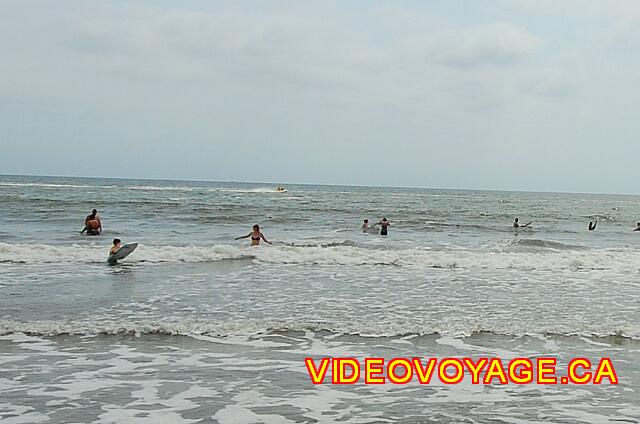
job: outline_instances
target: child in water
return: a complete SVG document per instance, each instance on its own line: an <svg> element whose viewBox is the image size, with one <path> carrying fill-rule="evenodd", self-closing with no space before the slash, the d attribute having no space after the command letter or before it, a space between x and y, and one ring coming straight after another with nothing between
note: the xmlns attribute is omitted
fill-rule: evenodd
<svg viewBox="0 0 640 424"><path fill-rule="evenodd" d="M253 226L252 232L244 236L238 237L234 239L237 240L246 238L251 237L251 245L259 245L261 239L267 243L268 244L272 244L272 243L268 241L260 230L259 224L258 226L257 224Z"/></svg>
<svg viewBox="0 0 640 424"><path fill-rule="evenodd" d="M107 260L107 261L109 265L115 265L119 262L116 261L118 260L113 258L113 255L117 253L121 248L121 240L117 238L113 240L113 245L110 250L109 256Z"/></svg>
<svg viewBox="0 0 640 424"><path fill-rule="evenodd" d="M116 239L113 240L113 245L111 249L110 250L110 255L112 255L116 253L121 247L121 240L116 238Z"/></svg>

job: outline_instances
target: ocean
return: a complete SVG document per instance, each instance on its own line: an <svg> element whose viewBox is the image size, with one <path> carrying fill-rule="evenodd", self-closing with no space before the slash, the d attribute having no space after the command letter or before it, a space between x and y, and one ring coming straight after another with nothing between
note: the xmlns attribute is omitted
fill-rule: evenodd
<svg viewBox="0 0 640 424"><path fill-rule="evenodd" d="M4 176L0 178L0 422L5 423L451 423L639 423L640 415L640 233L632 231L640 217L640 196L298 185L286 185L287 193L277 193L274 184ZM313 385L304 362L306 357L405 358L556 357L561 370L572 357L612 358L619 384L555 385L522 384L432 384ZM113 237L140 244L137 250L115 267L105 263ZM84 218L96 207L105 229L101 236L81 236ZM392 223L388 236L361 233L362 219L378 222L384 216ZM273 244L250 247L248 240L233 240L250 232L255 223ZM532 226L515 231L511 225L515 216ZM597 217L596 231L586 228Z"/></svg>

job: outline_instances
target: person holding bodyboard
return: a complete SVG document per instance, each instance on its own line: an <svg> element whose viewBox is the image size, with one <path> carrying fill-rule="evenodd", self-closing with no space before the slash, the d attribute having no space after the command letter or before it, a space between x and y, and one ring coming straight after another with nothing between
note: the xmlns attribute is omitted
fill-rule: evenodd
<svg viewBox="0 0 640 424"><path fill-rule="evenodd" d="M524 225L519 224L519 219L517 218L516 217L513 224L513 228L515 229L520 228L525 228L532 224L532 221L528 222L529 223L523 224Z"/></svg>
<svg viewBox="0 0 640 424"><path fill-rule="evenodd" d="M113 245L111 249L107 262L111 265L116 265L118 260L123 259L133 252L137 247L138 243L134 243L122 245L121 240L117 238L113 240Z"/></svg>

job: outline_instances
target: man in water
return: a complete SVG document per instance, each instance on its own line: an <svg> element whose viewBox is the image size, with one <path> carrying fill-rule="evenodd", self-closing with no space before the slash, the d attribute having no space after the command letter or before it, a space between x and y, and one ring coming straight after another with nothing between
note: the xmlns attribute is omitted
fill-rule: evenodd
<svg viewBox="0 0 640 424"><path fill-rule="evenodd" d="M532 221L529 222L523 225L520 225L519 223L519 219L517 218L516 217L513 224L513 228L524 228L529 226L532 222Z"/></svg>
<svg viewBox="0 0 640 424"><path fill-rule="evenodd" d="M88 235L98 235L102 232L101 221L97 213L97 209L93 209L91 214L85 218L85 226L81 233L82 235L86 231Z"/></svg>
<svg viewBox="0 0 640 424"><path fill-rule="evenodd" d="M388 221L386 217L383 217L381 221L373 225L372 227L379 225L381 226L380 235L388 235L388 227L392 226L391 225L389 221Z"/></svg>
<svg viewBox="0 0 640 424"><path fill-rule="evenodd" d="M597 225L597 220L596 218L595 223L591 222L589 222L589 225L588 230L591 231L595 230Z"/></svg>
<svg viewBox="0 0 640 424"><path fill-rule="evenodd" d="M640 231L640 221L639 223L638 221L637 226L633 231Z"/></svg>
<svg viewBox="0 0 640 424"><path fill-rule="evenodd" d="M369 228L368 219L364 219L362 227L362 232L365 233L369 232Z"/></svg>

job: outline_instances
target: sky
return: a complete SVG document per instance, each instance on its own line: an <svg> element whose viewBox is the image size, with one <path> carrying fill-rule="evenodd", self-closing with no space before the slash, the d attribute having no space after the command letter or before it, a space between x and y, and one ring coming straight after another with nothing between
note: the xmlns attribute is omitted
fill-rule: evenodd
<svg viewBox="0 0 640 424"><path fill-rule="evenodd" d="M0 174L86 176L295 183L640 194L640 2L635 0L351 1L111 1L107 2L0 0Z"/></svg>

